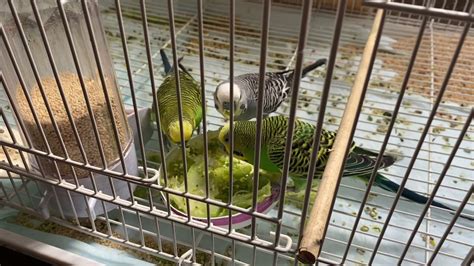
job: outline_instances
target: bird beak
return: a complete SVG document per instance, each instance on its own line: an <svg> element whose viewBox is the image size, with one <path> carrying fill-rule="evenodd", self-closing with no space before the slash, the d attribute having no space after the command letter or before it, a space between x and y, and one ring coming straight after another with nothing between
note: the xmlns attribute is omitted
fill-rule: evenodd
<svg viewBox="0 0 474 266"><path fill-rule="evenodd" d="M226 120L229 120L230 118L230 111L228 110L223 110L223 115Z"/></svg>

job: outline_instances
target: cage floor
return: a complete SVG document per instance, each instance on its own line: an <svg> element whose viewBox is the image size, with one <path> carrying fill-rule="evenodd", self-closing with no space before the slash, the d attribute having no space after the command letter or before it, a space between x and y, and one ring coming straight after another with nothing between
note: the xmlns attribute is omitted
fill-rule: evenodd
<svg viewBox="0 0 474 266"><path fill-rule="evenodd" d="M402 159L382 173L392 180L400 184L438 92L462 28L431 21L428 25L406 95L387 149ZM387 127L387 118L393 110L419 27L419 20L389 16L386 22L359 123L355 135L355 141L362 147L379 150ZM470 67L474 59L474 36L469 34L440 107L406 186L422 194L428 194L437 180L474 102L474 68ZM346 14L326 116L325 129L337 130L373 19L366 15ZM209 129L218 129L223 123L223 119L214 108L212 94L217 84L229 77L229 42L228 1L209 0L204 6L205 71ZM299 7L275 4L272 8L268 52L267 71L283 70L294 66L301 12ZM322 253L324 257L338 262L343 253L365 189L363 181L343 180L337 198ZM235 75L258 71L262 4L251 1L239 1L236 8L235 49ZM143 107L150 107L152 103L151 89L138 1L122 1L125 28L138 104ZM363 215L348 257L350 264L367 263L395 194L375 188L366 206L371 209ZM436 200L456 208L474 181L473 168L474 127L470 127L437 195ZM423 206L401 199L376 257L376 264L396 263ZM175 16L177 43L180 56L185 56L183 63L199 81L198 28L195 0L175 1ZM422 264L426 262L438 240L451 220L451 214L436 208L431 208L412 244L406 259L407 264ZM147 9L156 84L162 83L163 71L158 49L164 48L171 52L166 1L148 1ZM328 11L314 10L312 17L310 31L305 53L305 64L329 55L336 14ZM102 13L105 28L125 104L131 106L130 91L113 1L104 1ZM473 245L474 233L471 221L460 218L435 261L438 265L459 264ZM315 71L302 80L297 115L301 119L315 123L325 71ZM287 198L283 220L283 232L297 242L300 222L302 198ZM272 239L267 233L275 229L263 222L258 228L258 237ZM249 263L247 250L235 248L235 260ZM291 264L291 254L279 254L278 264ZM147 146L149 152L158 152L157 134ZM474 203L472 197L463 213L473 215ZM286 102L276 113L287 114L289 107ZM249 234L250 230L243 228L240 232ZM268 214L276 217L276 209ZM297 247L293 243L292 252Z"/></svg>

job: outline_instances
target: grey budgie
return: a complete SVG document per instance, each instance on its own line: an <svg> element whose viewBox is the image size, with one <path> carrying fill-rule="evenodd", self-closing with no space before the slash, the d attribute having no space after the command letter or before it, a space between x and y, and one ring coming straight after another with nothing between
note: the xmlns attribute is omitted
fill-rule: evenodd
<svg viewBox="0 0 474 266"><path fill-rule="evenodd" d="M256 117L257 108L259 73L250 73L234 77L234 93L233 97L234 107L234 120L249 120ZM263 112L265 116L275 111L290 94L294 75L294 69L280 72L269 72L265 73L264 97L263 102ZM214 100L216 109L227 119L230 115L230 82L226 81L218 85L214 93ZM327 63L325 59L320 59L303 69L302 74L302 78L311 71Z"/></svg>

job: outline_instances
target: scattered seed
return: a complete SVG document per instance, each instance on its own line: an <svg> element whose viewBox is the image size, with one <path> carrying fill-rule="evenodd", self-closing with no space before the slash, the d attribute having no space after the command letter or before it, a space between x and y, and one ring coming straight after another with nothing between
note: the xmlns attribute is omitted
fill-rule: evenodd
<svg viewBox="0 0 474 266"><path fill-rule="evenodd" d="M439 134L444 131L445 131L445 128L437 126L433 128L432 132L435 134Z"/></svg>
<svg viewBox="0 0 474 266"><path fill-rule="evenodd" d="M392 115L390 112L386 111L383 113L383 116L389 117L393 116Z"/></svg>
<svg viewBox="0 0 474 266"><path fill-rule="evenodd" d="M364 250L360 248L356 248L356 251L360 254L362 255L365 254L365 250Z"/></svg>
<svg viewBox="0 0 474 266"><path fill-rule="evenodd" d="M380 133L384 133L387 132L388 128L388 126L386 125L379 125L376 130L376 131Z"/></svg>
<svg viewBox="0 0 474 266"><path fill-rule="evenodd" d="M381 229L378 225L374 225L373 227L372 225L372 230L378 233L381 233Z"/></svg>
<svg viewBox="0 0 474 266"><path fill-rule="evenodd" d="M421 233L422 240L429 243L431 247L435 247L436 246L436 242L434 238L431 236L429 236L423 233Z"/></svg>

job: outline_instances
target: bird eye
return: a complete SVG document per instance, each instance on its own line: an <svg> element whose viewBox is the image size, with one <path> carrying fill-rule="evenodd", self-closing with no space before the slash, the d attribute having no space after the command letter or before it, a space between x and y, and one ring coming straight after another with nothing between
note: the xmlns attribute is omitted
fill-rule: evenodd
<svg viewBox="0 0 474 266"><path fill-rule="evenodd" d="M229 137L227 134L224 139L226 141L224 142L229 142Z"/></svg>
<svg viewBox="0 0 474 266"><path fill-rule="evenodd" d="M246 106L242 105L241 104L240 109L244 110L242 109L245 109L245 107Z"/></svg>

